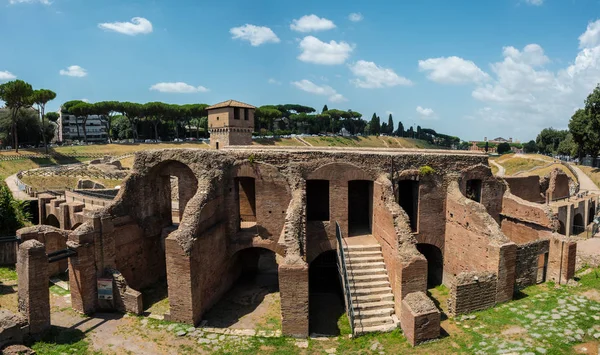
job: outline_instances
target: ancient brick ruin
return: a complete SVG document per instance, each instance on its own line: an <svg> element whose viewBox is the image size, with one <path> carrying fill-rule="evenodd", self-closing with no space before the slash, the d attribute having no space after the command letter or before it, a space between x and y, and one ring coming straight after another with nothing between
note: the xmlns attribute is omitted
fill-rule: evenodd
<svg viewBox="0 0 600 355"><path fill-rule="evenodd" d="M549 204L529 201L512 193L506 180L493 176L485 155L453 151L370 149L353 150L337 149L233 147L221 150L172 149L137 153L132 171L113 203L103 208L79 210L47 196L40 197L40 206L50 212L63 205L81 216L62 219L82 224L69 231L37 227L19 232L21 236L43 242L50 235L63 233L63 242L77 254L68 258L73 309L89 314L107 308L142 313L142 289L161 280L167 281L170 309L165 319L197 325L244 271L255 270L261 251L277 255L283 334L304 337L310 334L311 270L320 258L340 248L336 240L336 222L340 227L349 276L355 333L388 330L400 325L413 344L439 336L439 312L425 294L428 287L444 284L450 289L450 315L456 315L483 309L511 300L522 287L549 280L564 283L574 276L576 244L560 233L558 215ZM97 279L113 279L114 301L98 300ZM26 263L19 272L30 276L19 280L19 288L27 289L26 283L46 276L28 271ZM20 254L34 261L41 246L22 243ZM172 181L177 181L176 193L172 193ZM33 301L44 302L44 294ZM337 276L329 282L340 283ZM592 204L598 197L588 197Z"/></svg>

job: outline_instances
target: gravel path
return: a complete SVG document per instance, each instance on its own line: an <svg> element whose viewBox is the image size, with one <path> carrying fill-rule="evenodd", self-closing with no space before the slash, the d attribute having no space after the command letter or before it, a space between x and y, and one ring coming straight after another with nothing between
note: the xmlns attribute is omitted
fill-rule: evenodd
<svg viewBox="0 0 600 355"><path fill-rule="evenodd" d="M576 166L572 164L571 165L571 166L577 174L577 177L579 181L580 185L580 191L593 191L600 192L600 190L591 179Z"/></svg>

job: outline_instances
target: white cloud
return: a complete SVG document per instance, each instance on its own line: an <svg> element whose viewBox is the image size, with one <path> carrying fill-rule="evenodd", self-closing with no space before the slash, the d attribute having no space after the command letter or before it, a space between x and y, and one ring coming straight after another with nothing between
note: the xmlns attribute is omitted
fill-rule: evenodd
<svg viewBox="0 0 600 355"><path fill-rule="evenodd" d="M86 98L82 98L84 99L81 99L81 101L88 103L90 102L90 100Z"/></svg>
<svg viewBox="0 0 600 355"><path fill-rule="evenodd" d="M525 0L525 2L531 5L538 6L542 5L544 2L544 0Z"/></svg>
<svg viewBox="0 0 600 355"><path fill-rule="evenodd" d="M9 3L12 4L31 3L40 3L44 5L50 5L53 3L48 0L9 0Z"/></svg>
<svg viewBox="0 0 600 355"><path fill-rule="evenodd" d="M331 87L327 85L318 85L306 79L303 80L290 83L297 88L306 92L318 95L324 96L328 96L330 102L342 102L347 100L344 96L336 92L336 90Z"/></svg>
<svg viewBox="0 0 600 355"><path fill-rule="evenodd" d="M337 26L330 20L325 18L321 18L313 14L309 15L305 15L299 19L294 19L290 25L290 29L295 31L304 33L328 30L335 28Z"/></svg>
<svg viewBox="0 0 600 355"><path fill-rule="evenodd" d="M164 93L191 93L206 92L210 90L203 86L198 86L196 87L183 82L161 82L163 83L158 83L151 86L150 90L154 91L158 91Z"/></svg>
<svg viewBox="0 0 600 355"><path fill-rule="evenodd" d="M407 86L413 84L410 80L404 77L398 75L391 69L378 66L373 62L363 61L365 60L359 60L359 61L349 66L351 71L357 78L350 80L353 83L358 87L363 88L376 88L391 87L399 85L403 85Z"/></svg>
<svg viewBox="0 0 600 355"><path fill-rule="evenodd" d="M436 117L436 115L432 108L424 108L420 106L417 106L416 111L419 115L421 119L432 119Z"/></svg>
<svg viewBox="0 0 600 355"><path fill-rule="evenodd" d="M349 13L348 19L353 22L359 22L363 20L363 15L360 13L351 13L350 15Z"/></svg>
<svg viewBox="0 0 600 355"><path fill-rule="evenodd" d="M83 68L77 65L72 65L67 68L67 70L61 69L59 72L60 75L75 77L83 77L87 76L87 71Z"/></svg>
<svg viewBox="0 0 600 355"><path fill-rule="evenodd" d="M353 50L353 46L345 42L337 42L332 40L328 43L320 41L319 39L313 36L307 36L300 41L299 48L303 51L298 57L299 60L316 64L331 65L343 64Z"/></svg>
<svg viewBox="0 0 600 355"><path fill-rule="evenodd" d="M269 78L268 81L269 84L277 85L281 85L281 82L273 78Z"/></svg>
<svg viewBox="0 0 600 355"><path fill-rule="evenodd" d="M108 31L112 31L127 35L134 36L140 34L148 34L153 32L153 28L152 23L148 20L144 18L140 17L133 17L130 22L121 22L105 23L101 23L97 26L100 28Z"/></svg>
<svg viewBox="0 0 600 355"><path fill-rule="evenodd" d="M600 42L600 20L596 20L595 22L590 22L587 27L586 31L579 37L579 48L583 48L597 46Z"/></svg>
<svg viewBox="0 0 600 355"><path fill-rule="evenodd" d="M445 84L455 84L476 83L485 81L489 79L489 75L480 69L474 62L455 56L448 57L430 58L425 60L421 60L418 62L419 70L422 71L429 72L427 76L432 81Z"/></svg>
<svg viewBox="0 0 600 355"><path fill-rule="evenodd" d="M249 41L252 46L258 46L265 43L278 43L281 41L274 32L270 28L261 26L257 26L249 24L238 27L231 28L230 31L233 39L239 39Z"/></svg>
<svg viewBox="0 0 600 355"><path fill-rule="evenodd" d="M0 71L0 81L8 81L13 80L17 78L15 75L8 71Z"/></svg>

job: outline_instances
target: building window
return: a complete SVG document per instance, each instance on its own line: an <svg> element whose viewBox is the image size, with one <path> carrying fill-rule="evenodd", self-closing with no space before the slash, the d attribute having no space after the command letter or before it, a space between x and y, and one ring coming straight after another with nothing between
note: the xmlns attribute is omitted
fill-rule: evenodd
<svg viewBox="0 0 600 355"><path fill-rule="evenodd" d="M307 199L306 206L307 221L328 221L330 217L329 216L329 180L306 180L306 197Z"/></svg>
<svg viewBox="0 0 600 355"><path fill-rule="evenodd" d="M240 108L234 108L234 119L236 120L240 120Z"/></svg>
<svg viewBox="0 0 600 355"><path fill-rule="evenodd" d="M245 121L249 120L249 109L244 109L244 120L247 120Z"/></svg>
<svg viewBox="0 0 600 355"><path fill-rule="evenodd" d="M218 115L216 119L218 122L219 118Z"/></svg>

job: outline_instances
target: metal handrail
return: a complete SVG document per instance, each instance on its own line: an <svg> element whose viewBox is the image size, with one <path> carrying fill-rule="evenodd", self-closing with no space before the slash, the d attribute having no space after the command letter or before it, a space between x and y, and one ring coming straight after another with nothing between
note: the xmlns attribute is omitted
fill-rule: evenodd
<svg viewBox="0 0 600 355"><path fill-rule="evenodd" d="M351 331L354 336L355 333L354 324L355 316L355 312L351 294L349 281L346 263L346 257L343 248L342 232L338 222L336 222L336 236L337 242L338 270L339 270L344 288L344 292L346 307L346 311L349 318Z"/></svg>

